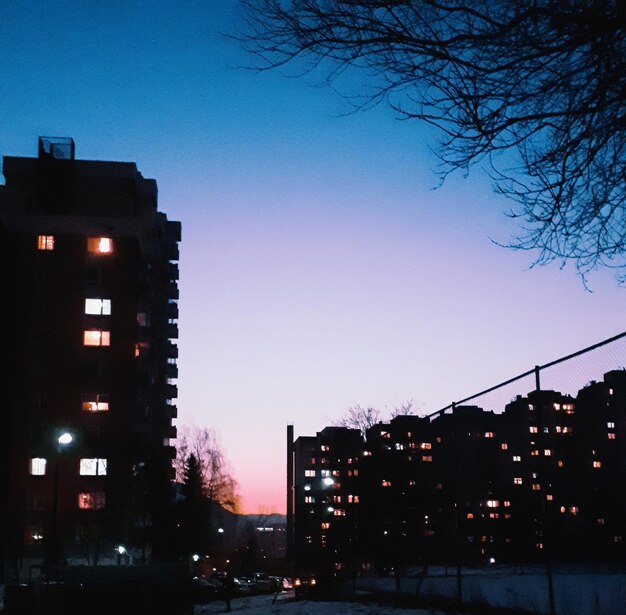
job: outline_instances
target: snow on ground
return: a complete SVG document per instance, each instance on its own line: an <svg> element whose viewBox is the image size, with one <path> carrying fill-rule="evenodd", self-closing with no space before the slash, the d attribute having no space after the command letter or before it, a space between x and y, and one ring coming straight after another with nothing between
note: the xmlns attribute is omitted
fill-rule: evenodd
<svg viewBox="0 0 626 615"><path fill-rule="evenodd" d="M402 609L384 605L365 604L345 602L330 602L299 600L295 601L292 592L279 595L276 604L272 604L273 595L267 595L236 598L231 601L231 613L242 613L246 615L385 615L392 612L396 615L444 615L439 611L416 609ZM225 612L225 603L221 600L204 605L199 605L195 607L194 615L211 615Z"/></svg>

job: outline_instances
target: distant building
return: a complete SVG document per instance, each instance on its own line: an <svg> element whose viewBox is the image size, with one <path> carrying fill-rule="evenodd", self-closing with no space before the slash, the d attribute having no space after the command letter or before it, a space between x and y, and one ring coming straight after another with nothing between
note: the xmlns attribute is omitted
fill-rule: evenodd
<svg viewBox="0 0 626 615"><path fill-rule="evenodd" d="M383 575L412 564L436 564L541 561L547 548L561 560L622 558L626 553L626 496L620 487L626 480L626 370L606 372L603 382L588 384L574 397L545 389L514 398L500 414L474 406L457 406L435 417L402 416L372 426L363 438L358 430L328 427L314 436L301 436L294 442L295 560L297 573L313 572L338 578L375 571Z"/></svg>
<svg viewBox="0 0 626 615"><path fill-rule="evenodd" d="M73 139L40 138L37 158L3 157L3 171L7 184L0 187L0 326L4 363L0 378L3 399L0 415L0 476L5 486L0 504L2 558L7 578L15 575L23 562L93 562L111 557L115 545L123 545L141 559L158 559L167 553L167 516L174 449L170 441L175 438L177 358L178 264L181 226L157 211L157 182L143 177L134 163L76 160ZM70 443L58 443L61 434L69 434Z"/></svg>

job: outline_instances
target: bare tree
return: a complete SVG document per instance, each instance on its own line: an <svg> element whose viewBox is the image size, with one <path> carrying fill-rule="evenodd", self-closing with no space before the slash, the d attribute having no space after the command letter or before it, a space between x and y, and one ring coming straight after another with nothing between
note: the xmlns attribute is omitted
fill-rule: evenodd
<svg viewBox="0 0 626 615"><path fill-rule="evenodd" d="M214 429L182 426L179 430L175 467L178 481L183 482L186 464L192 454L199 463L203 484L203 494L206 498L219 504L232 512L238 512L240 499L237 482L233 476L227 459L219 441L218 435Z"/></svg>
<svg viewBox="0 0 626 615"><path fill-rule="evenodd" d="M402 118L421 120L441 128L442 136L437 152L441 160L441 177L481 162L493 179L496 191L515 200L510 216L520 219L521 233L508 246L535 252L535 264L574 261L582 276L601 265L616 268L623 279L626 260L626 4L621 0L382 0L242 0L245 25L237 38L259 59L259 71L293 64L299 72L326 67L325 79L330 83L348 67L369 78L360 90L347 98L360 110L385 100Z"/></svg>
<svg viewBox="0 0 626 615"><path fill-rule="evenodd" d="M348 408L343 416L333 424L336 426L346 427L354 429L359 429L364 436L368 429L376 424L381 420L380 413L377 409L369 406L365 408L357 404Z"/></svg>

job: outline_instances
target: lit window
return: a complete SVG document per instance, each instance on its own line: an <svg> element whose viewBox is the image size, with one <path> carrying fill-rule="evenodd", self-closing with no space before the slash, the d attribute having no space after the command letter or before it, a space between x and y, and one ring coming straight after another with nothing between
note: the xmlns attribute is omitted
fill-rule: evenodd
<svg viewBox="0 0 626 615"><path fill-rule="evenodd" d="M321 524L321 529L326 530L330 528L330 523L328 522L324 522L322 523Z"/></svg>
<svg viewBox="0 0 626 615"><path fill-rule="evenodd" d="M616 438L616 434L611 432L610 431L607 435L608 439L613 440L617 439Z"/></svg>
<svg viewBox="0 0 626 615"><path fill-rule="evenodd" d="M352 503L355 504L359 503L359 496L357 495L348 495L348 503Z"/></svg>
<svg viewBox="0 0 626 615"><path fill-rule="evenodd" d="M333 503L341 503L341 499L342 499L340 495L336 495L334 496L333 497Z"/></svg>
<svg viewBox="0 0 626 615"><path fill-rule="evenodd" d="M514 477L514 484L519 485L523 484L522 483L522 478L520 477Z"/></svg>
<svg viewBox="0 0 626 615"><path fill-rule="evenodd" d="M561 433L562 431L562 427L557 425L555 429L556 433Z"/></svg>
<svg viewBox="0 0 626 615"><path fill-rule="evenodd" d="M605 525L605 519L603 518L597 518L597 524L600 525Z"/></svg>
<svg viewBox="0 0 626 615"><path fill-rule="evenodd" d="M305 477L315 477L316 475L316 471L312 469L306 469L304 473Z"/></svg>
<svg viewBox="0 0 626 615"><path fill-rule="evenodd" d="M613 389L611 388L608 389L608 394L611 395L613 395Z"/></svg>
<svg viewBox="0 0 626 615"><path fill-rule="evenodd" d="M328 445L321 445L320 450L323 451L328 451L330 450Z"/></svg>
<svg viewBox="0 0 626 615"><path fill-rule="evenodd" d="M94 238L88 238L88 252L94 254L108 254L112 252L112 239L105 237L98 237Z"/></svg>
<svg viewBox="0 0 626 615"><path fill-rule="evenodd" d="M557 462L557 466L560 468L561 468L565 465L564 464L562 460L558 460Z"/></svg>
<svg viewBox="0 0 626 615"><path fill-rule="evenodd" d="M560 404L556 403L553 404L555 410L557 410L557 411L561 409L561 408Z"/></svg>
<svg viewBox="0 0 626 615"><path fill-rule="evenodd" d="M487 500L487 507L491 508L495 508L499 507L500 503L499 500Z"/></svg>
<svg viewBox="0 0 626 615"><path fill-rule="evenodd" d="M508 448L508 444L506 443L502 443L501 446L501 450L507 450Z"/></svg>
<svg viewBox="0 0 626 615"><path fill-rule="evenodd" d="M94 315L111 315L111 299L90 298L86 298L85 301L85 314Z"/></svg>
<svg viewBox="0 0 626 615"><path fill-rule="evenodd" d="M530 426L529 428L529 432L532 433L538 433L538 428L535 426Z"/></svg>
<svg viewBox="0 0 626 615"><path fill-rule="evenodd" d="M521 462L521 456L519 455L514 455L513 457L513 461L516 462Z"/></svg>
<svg viewBox="0 0 626 615"><path fill-rule="evenodd" d="M404 444L400 443L396 443L395 445L395 449L398 450L404 450Z"/></svg>
<svg viewBox="0 0 626 615"><path fill-rule="evenodd" d="M106 497L104 492L100 491L94 491L92 492L83 492L79 493L78 500L78 505L79 509L103 509L105 506Z"/></svg>
<svg viewBox="0 0 626 615"><path fill-rule="evenodd" d="M432 448L432 447L431 443L427 442L422 442L420 445L420 449L425 450L431 450Z"/></svg>
<svg viewBox="0 0 626 615"><path fill-rule="evenodd" d="M594 469L598 469L602 467L601 461L596 460L592 462L594 463L592 464Z"/></svg>
<svg viewBox="0 0 626 615"><path fill-rule="evenodd" d="M548 501L552 501L553 499L553 495L549 494L546 495L546 500Z"/></svg>
<svg viewBox="0 0 626 615"><path fill-rule="evenodd" d="M37 245L39 250L44 250L49 251L54 250L54 235L39 235Z"/></svg>
<svg viewBox="0 0 626 615"><path fill-rule="evenodd" d="M510 507L511 503L510 501L506 500L503 502L503 506L506 507Z"/></svg>
<svg viewBox="0 0 626 615"><path fill-rule="evenodd" d="M103 476L107 474L107 460L102 458L80 458L79 472L81 476Z"/></svg>
<svg viewBox="0 0 626 615"><path fill-rule="evenodd" d="M390 487L391 485L391 481L385 480L383 479L381 483L381 486L384 487Z"/></svg>
<svg viewBox="0 0 626 615"><path fill-rule="evenodd" d="M315 497L313 496L305 496L305 503L315 503Z"/></svg>
<svg viewBox="0 0 626 615"><path fill-rule="evenodd" d="M84 346L110 346L110 331L92 330L85 330L84 333Z"/></svg>
<svg viewBox="0 0 626 615"><path fill-rule="evenodd" d="M46 471L46 458L30 458L30 466L29 470L31 475L36 476L41 476L45 475Z"/></svg>
<svg viewBox="0 0 626 615"><path fill-rule="evenodd" d="M579 511L578 507L576 506L570 506L569 509L569 513L573 515L577 515Z"/></svg>
<svg viewBox="0 0 626 615"><path fill-rule="evenodd" d="M345 516L345 510L341 509L334 509L333 511L333 515L336 516Z"/></svg>
<svg viewBox="0 0 626 615"><path fill-rule="evenodd" d="M613 422L607 422L607 428L612 429L616 428L615 427L615 423Z"/></svg>
<svg viewBox="0 0 626 615"><path fill-rule="evenodd" d="M108 395L96 394L98 395L89 396L83 399L82 406L82 410L92 412L101 412L109 410L109 406Z"/></svg>
<svg viewBox="0 0 626 615"><path fill-rule="evenodd" d="M487 438L492 438L494 437L494 433L490 431L486 432L485 431L484 437Z"/></svg>
<svg viewBox="0 0 626 615"><path fill-rule="evenodd" d="M473 513L469 512L471 513L467 513L466 517L468 520L472 520L474 517Z"/></svg>
<svg viewBox="0 0 626 615"><path fill-rule="evenodd" d="M139 312L137 315L137 321L138 325L142 327L146 327L150 326L150 319L148 314L144 312Z"/></svg>
<svg viewBox="0 0 626 615"><path fill-rule="evenodd" d="M537 449L533 449L530 454L532 455L530 456L538 456L539 452Z"/></svg>
<svg viewBox="0 0 626 615"><path fill-rule="evenodd" d="M544 456L551 456L551 450L549 449L544 449Z"/></svg>
<svg viewBox="0 0 626 615"><path fill-rule="evenodd" d="M425 462L432 462L432 458L433 459L431 455L423 455L422 457L422 461Z"/></svg>
<svg viewBox="0 0 626 615"><path fill-rule="evenodd" d="M331 475L331 474L330 470L326 469L322 469L319 474L323 477L330 477ZM314 474L310 476L314 476L316 474Z"/></svg>
<svg viewBox="0 0 626 615"><path fill-rule="evenodd" d="M414 486L416 485L416 481L412 479L411 480L410 479L408 483L409 485L410 486Z"/></svg>
<svg viewBox="0 0 626 615"><path fill-rule="evenodd" d="M533 491L537 491L541 490L541 488L540 484L536 483L533 483L532 485L532 489Z"/></svg>

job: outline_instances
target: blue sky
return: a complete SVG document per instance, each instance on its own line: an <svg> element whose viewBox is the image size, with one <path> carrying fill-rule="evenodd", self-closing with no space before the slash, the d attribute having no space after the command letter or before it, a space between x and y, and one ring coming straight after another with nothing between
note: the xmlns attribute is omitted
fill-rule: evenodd
<svg viewBox="0 0 626 615"><path fill-rule="evenodd" d="M257 74L237 67L250 62L235 42L222 35L235 27L237 2L6 2L0 4L0 155L35 156L38 135L73 136L78 158L135 161L143 175L158 181L160 209L184 224L181 257L179 423L216 427L241 485L245 510L284 509L285 427L293 421L297 436L315 433L354 404L392 406L412 398L423 411L431 411L501 380L624 330L623 291L608 271L593 275L590 294L570 267L529 268L533 254L503 250L490 240L507 241L518 229L504 214L511 204L492 193L488 179L476 168L467 179L456 175L435 191L434 131L416 123L397 121L384 106L345 117L346 104L334 91L316 86L315 77L287 78L278 73Z"/></svg>

